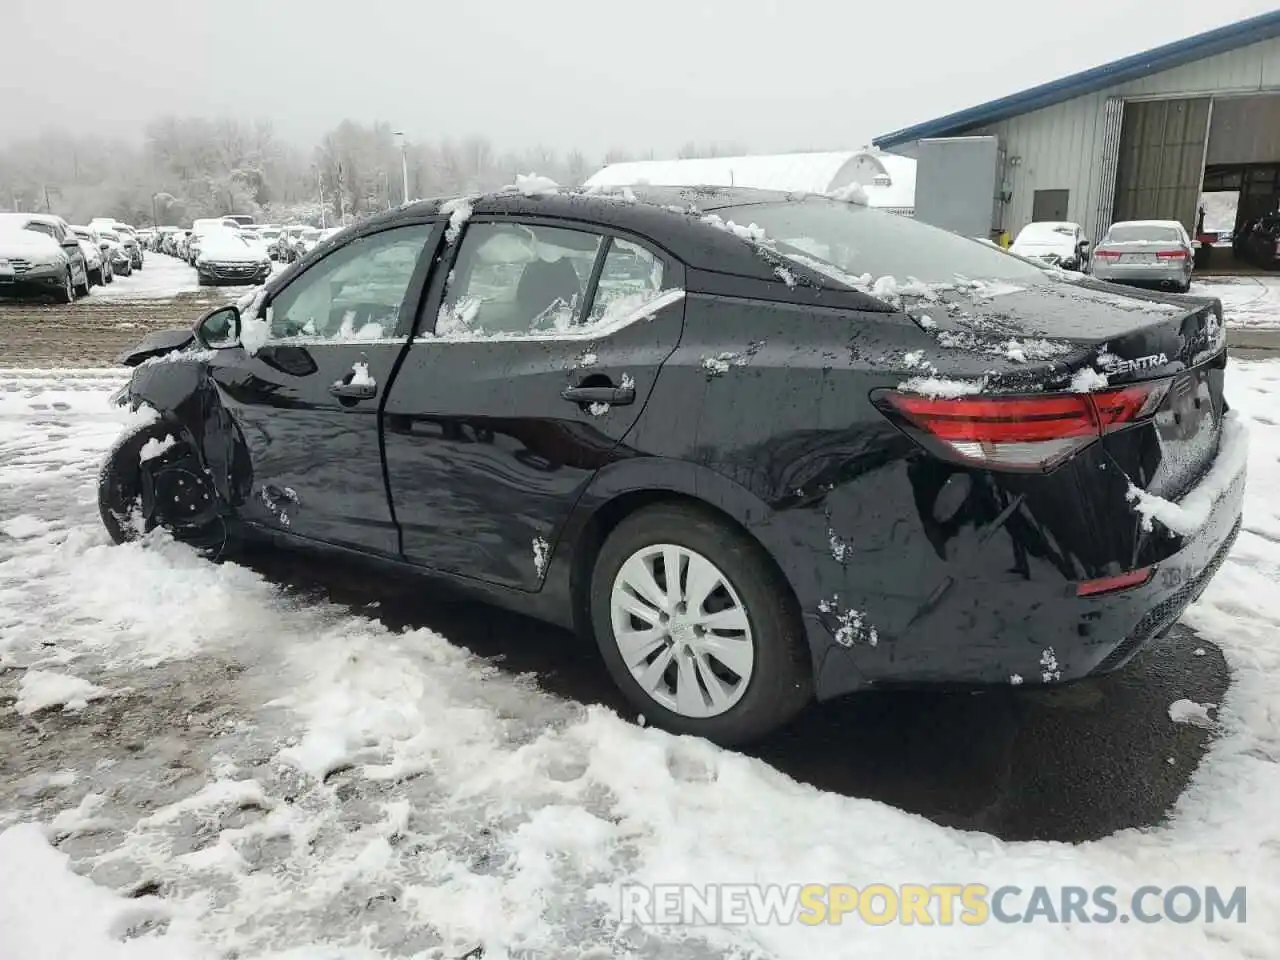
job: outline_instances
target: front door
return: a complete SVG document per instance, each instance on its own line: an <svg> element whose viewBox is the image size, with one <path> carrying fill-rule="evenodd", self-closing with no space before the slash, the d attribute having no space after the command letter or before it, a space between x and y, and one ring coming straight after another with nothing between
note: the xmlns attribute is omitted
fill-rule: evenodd
<svg viewBox="0 0 1280 960"><path fill-rule="evenodd" d="M561 528L592 476L609 461L640 414L662 366L679 343L683 321L682 268L632 238L605 235L568 224L473 220L465 231L450 271L439 271L424 326L409 349L385 404L384 425L388 476L406 560L425 567L526 590L538 589Z"/></svg>
<svg viewBox="0 0 1280 960"><path fill-rule="evenodd" d="M357 237L322 258L272 296L257 318L245 318L243 339L257 348L224 350L211 365L212 376L244 450L235 486L238 512L244 521L297 536L387 556L398 555L399 540L386 491L379 440L378 413L418 308L440 230L434 222L418 222Z"/></svg>

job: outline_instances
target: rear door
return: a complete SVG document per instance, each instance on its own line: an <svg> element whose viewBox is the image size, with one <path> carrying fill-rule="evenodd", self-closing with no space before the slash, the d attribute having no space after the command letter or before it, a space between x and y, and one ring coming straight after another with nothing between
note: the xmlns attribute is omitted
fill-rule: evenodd
<svg viewBox="0 0 1280 960"><path fill-rule="evenodd" d="M245 521L297 536L391 557L398 556L399 541L386 492L379 439L378 412L416 315L442 227L432 221L399 225L355 238L309 266L261 306L265 341L252 354L242 349L218 350L210 370L244 450L236 478L239 514Z"/></svg>
<svg viewBox="0 0 1280 960"><path fill-rule="evenodd" d="M390 487L406 560L425 567L526 590L537 590L561 528L592 475L612 459L641 412L663 364L679 343L683 324L683 271L680 264L637 239L569 222L475 218L446 255L448 270L438 270L423 322L389 393L384 412L385 453Z"/></svg>

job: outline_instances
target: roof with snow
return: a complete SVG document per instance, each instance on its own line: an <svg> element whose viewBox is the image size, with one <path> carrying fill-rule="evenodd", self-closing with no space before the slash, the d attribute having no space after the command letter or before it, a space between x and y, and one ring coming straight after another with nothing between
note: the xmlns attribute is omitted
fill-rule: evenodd
<svg viewBox="0 0 1280 960"><path fill-rule="evenodd" d="M741 187L788 192L827 193L856 182L866 189L869 205L882 208L909 209L914 207L915 179L915 160L871 150L824 152L625 162L607 165L586 181L586 186L702 186Z"/></svg>
<svg viewBox="0 0 1280 960"><path fill-rule="evenodd" d="M1280 36L1280 9L1234 23L1096 67L995 100L887 134L873 140L875 148L889 149L921 139L950 136L981 126L1043 108L1209 57Z"/></svg>

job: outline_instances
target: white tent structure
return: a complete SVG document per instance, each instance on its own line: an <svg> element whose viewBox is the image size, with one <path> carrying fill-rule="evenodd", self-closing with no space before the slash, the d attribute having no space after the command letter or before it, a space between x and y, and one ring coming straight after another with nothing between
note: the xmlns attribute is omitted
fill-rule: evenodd
<svg viewBox="0 0 1280 960"><path fill-rule="evenodd" d="M585 186L737 186L793 192L827 193L854 183L864 186L871 206L906 216L914 215L915 177L915 160L874 150L865 149L857 151L807 153L625 162L607 165L587 180Z"/></svg>

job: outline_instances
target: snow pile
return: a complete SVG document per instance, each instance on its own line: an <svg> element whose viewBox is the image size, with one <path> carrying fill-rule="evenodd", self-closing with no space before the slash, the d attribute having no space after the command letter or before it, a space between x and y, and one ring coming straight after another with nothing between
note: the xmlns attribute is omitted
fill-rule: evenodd
<svg viewBox="0 0 1280 960"><path fill-rule="evenodd" d="M167 435L163 438L151 438L144 443L139 452L140 462L145 463L162 455L178 443L172 435Z"/></svg>
<svg viewBox="0 0 1280 960"><path fill-rule="evenodd" d="M51 848L37 825L25 824L0 832L0 941L3 957L19 960L212 960L216 953L199 948L194 941L173 931L174 914L165 901L153 896L125 899L70 871L67 855Z"/></svg>
<svg viewBox="0 0 1280 960"><path fill-rule="evenodd" d="M1001 346L1005 357L1010 360L1022 363L1054 359L1069 353L1073 349L1071 344L1062 342L1043 339L1019 340L1013 339L1006 342Z"/></svg>
<svg viewBox="0 0 1280 960"><path fill-rule="evenodd" d="M465 225L474 212L473 203L475 198L469 197L460 197L449 200L440 207L440 213L449 217L448 225L445 235L446 242L451 245L457 242Z"/></svg>
<svg viewBox="0 0 1280 960"><path fill-rule="evenodd" d="M355 361L352 366L352 372L349 384L355 386L376 386L376 382L370 374L368 363L360 361Z"/></svg>
<svg viewBox="0 0 1280 960"><path fill-rule="evenodd" d="M517 192L527 197L553 195L559 192L559 186L554 180L534 173L516 175L515 183L503 188L505 192Z"/></svg>
<svg viewBox="0 0 1280 960"><path fill-rule="evenodd" d="M831 191L827 195L832 199L864 206L869 206L869 197L864 187L857 183L851 183Z"/></svg>
<svg viewBox="0 0 1280 960"><path fill-rule="evenodd" d="M726 220L713 213L704 215L700 218L701 222L730 233L746 241L759 244L767 241L766 233L764 229L753 222L747 225L740 225L731 220Z"/></svg>
<svg viewBox="0 0 1280 960"><path fill-rule="evenodd" d="M19 694L15 707L22 715L29 715L54 707L62 707L64 711L69 712L85 709L90 701L100 699L108 695L108 691L92 683L73 676L32 669L25 673L19 685Z"/></svg>
<svg viewBox="0 0 1280 960"><path fill-rule="evenodd" d="M1172 502L1142 490L1131 483L1126 496L1142 519L1142 530L1151 531L1156 520L1172 533L1184 536L1192 536L1207 522L1216 504L1228 490L1244 477L1248 464L1249 444L1248 430L1237 411L1231 409L1224 417L1217 456L1209 470L1196 486L1177 503Z"/></svg>
<svg viewBox="0 0 1280 960"><path fill-rule="evenodd" d="M1083 367L1075 373L1069 387L1070 392L1081 393L1091 393L1106 389L1109 385L1108 377L1091 367Z"/></svg>
<svg viewBox="0 0 1280 960"><path fill-rule="evenodd" d="M982 393L986 387L986 380L961 380L936 377L913 377L897 385L900 391L924 396L934 399L953 399Z"/></svg>
<svg viewBox="0 0 1280 960"><path fill-rule="evenodd" d="M1212 703L1200 704L1188 699L1180 699L1170 704L1168 711L1170 719L1175 723L1188 724L1206 728L1211 728L1214 724L1209 714L1209 709L1214 709L1218 706Z"/></svg>

